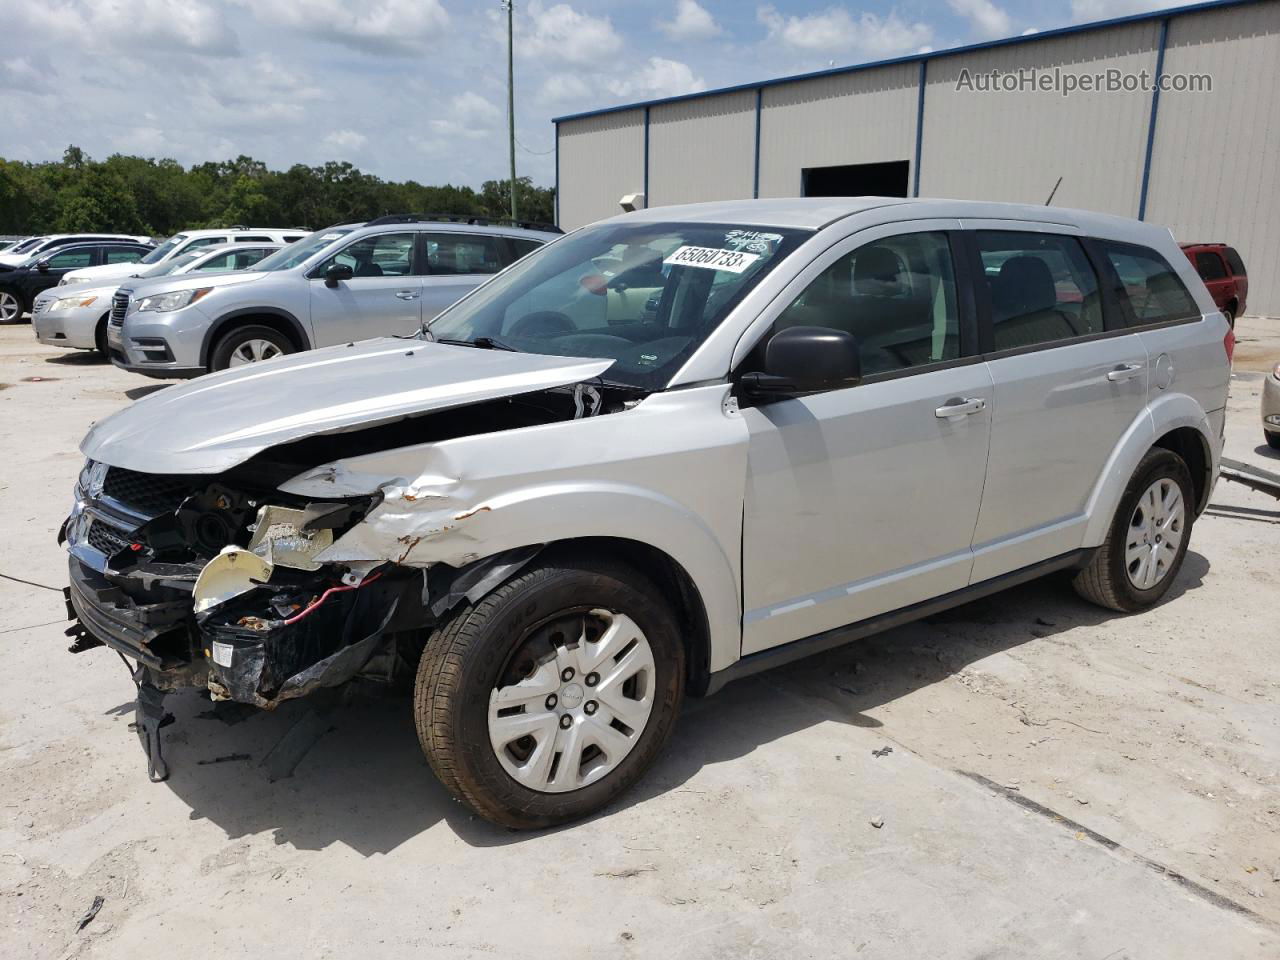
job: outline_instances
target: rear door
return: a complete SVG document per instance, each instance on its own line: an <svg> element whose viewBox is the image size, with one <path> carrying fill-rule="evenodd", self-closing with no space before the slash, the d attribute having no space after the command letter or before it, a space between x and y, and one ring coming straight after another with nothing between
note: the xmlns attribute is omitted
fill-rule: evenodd
<svg viewBox="0 0 1280 960"><path fill-rule="evenodd" d="M415 246L416 234L410 231L369 235L351 242L308 272L311 319L316 347L385 336L410 336L420 329L422 283ZM354 276L329 286L324 279L325 271L334 263L351 267Z"/></svg>
<svg viewBox="0 0 1280 960"><path fill-rule="evenodd" d="M964 587L970 578L972 534L982 494L990 434L992 385L985 365L977 355L970 300L957 282L952 238L957 220L917 221L914 231L900 223L858 232L815 260L777 300L779 314L737 373L759 370L762 346L774 332L790 326L819 326L845 330L858 338L864 379L855 386L743 408L742 416L749 430L748 473L743 525L744 655L907 606Z"/></svg>
<svg viewBox="0 0 1280 960"><path fill-rule="evenodd" d="M974 583L1079 549L1083 545L1089 497L1117 443L1141 415L1147 399L1148 355L1140 337L1127 329L1111 285L1102 283L1099 271L1073 227L1012 221L967 221L971 269L975 274L983 350L995 390L989 466L974 538Z"/></svg>
<svg viewBox="0 0 1280 960"><path fill-rule="evenodd" d="M505 239L495 235L443 232L422 233L421 252L426 267L422 287L422 319L428 321L469 292L490 276L500 271L509 260Z"/></svg>

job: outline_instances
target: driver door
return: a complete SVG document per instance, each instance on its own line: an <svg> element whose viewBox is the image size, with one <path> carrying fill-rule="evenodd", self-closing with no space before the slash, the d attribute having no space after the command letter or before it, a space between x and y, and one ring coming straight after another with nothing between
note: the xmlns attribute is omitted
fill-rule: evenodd
<svg viewBox="0 0 1280 960"><path fill-rule="evenodd" d="M991 422L992 380L978 355L971 299L964 296L959 257L952 253L958 221L940 220L871 228L844 240L810 265L776 301L780 306L752 351L737 371L761 370L762 347L773 332L788 326L832 327L853 333L859 344L864 378L855 386L755 405L740 401L749 431L748 470L743 529L744 655L898 609L967 586L973 561L971 545L985 477Z"/></svg>
<svg viewBox="0 0 1280 960"><path fill-rule="evenodd" d="M325 260L308 274L311 319L316 347L383 336L411 336L421 328L422 277L418 271L414 232L373 234L354 241ZM349 266L354 275L329 287L324 278L326 270L334 264Z"/></svg>

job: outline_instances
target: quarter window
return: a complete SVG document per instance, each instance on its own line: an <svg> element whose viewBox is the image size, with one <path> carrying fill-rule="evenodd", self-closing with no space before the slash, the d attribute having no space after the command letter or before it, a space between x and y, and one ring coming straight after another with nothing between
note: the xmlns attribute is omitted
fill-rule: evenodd
<svg viewBox="0 0 1280 960"><path fill-rule="evenodd" d="M1101 246L1119 278L1121 294L1131 309L1134 323L1143 325L1192 318L1200 315L1199 309L1179 277L1166 260L1157 252L1145 247L1102 241Z"/></svg>
<svg viewBox="0 0 1280 960"><path fill-rule="evenodd" d="M499 237L461 234L428 234L426 238L427 258L427 272L432 275L494 274L500 271L505 263Z"/></svg>
<svg viewBox="0 0 1280 960"><path fill-rule="evenodd" d="M1074 339L1105 331L1097 278L1079 241L1075 237L1027 232L978 231L976 238L990 300L994 352Z"/></svg>
<svg viewBox="0 0 1280 960"><path fill-rule="evenodd" d="M1197 271L1203 280L1210 281L1223 279L1227 276L1224 264L1219 256L1215 253L1203 251L1196 254L1195 263Z"/></svg>
<svg viewBox="0 0 1280 960"><path fill-rule="evenodd" d="M1237 251L1233 248L1228 247L1224 249L1224 254L1233 274L1242 277L1247 276L1245 266Z"/></svg>
<svg viewBox="0 0 1280 960"><path fill-rule="evenodd" d="M319 265L311 276L322 276L330 266L337 264L351 267L355 278L410 275L412 269L413 249L415 238L413 232L372 235L365 237L352 243Z"/></svg>
<svg viewBox="0 0 1280 960"><path fill-rule="evenodd" d="M770 334L795 326L818 326L852 333L858 344L863 373L866 377L960 357L959 319L952 254L946 233L909 233L875 240L842 257L824 271L778 317Z"/></svg>

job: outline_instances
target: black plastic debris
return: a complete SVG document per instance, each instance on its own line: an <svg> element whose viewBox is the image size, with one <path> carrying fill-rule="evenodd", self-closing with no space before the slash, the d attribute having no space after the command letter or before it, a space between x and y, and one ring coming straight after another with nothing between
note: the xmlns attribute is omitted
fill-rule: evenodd
<svg viewBox="0 0 1280 960"><path fill-rule="evenodd" d="M94 899L90 907L78 922L77 928L77 932L82 931L91 923L98 914L105 902L104 896L98 895Z"/></svg>

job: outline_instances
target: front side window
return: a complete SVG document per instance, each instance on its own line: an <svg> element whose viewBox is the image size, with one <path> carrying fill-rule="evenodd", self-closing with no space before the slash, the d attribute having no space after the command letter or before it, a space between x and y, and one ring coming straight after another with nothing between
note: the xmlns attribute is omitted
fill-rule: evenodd
<svg viewBox="0 0 1280 960"><path fill-rule="evenodd" d="M1041 344L1069 340L1104 332L1104 322L1097 277L1079 241L1075 237L1030 232L980 231L975 234L990 300L993 339L992 348L996 352Z"/></svg>
<svg viewBox="0 0 1280 960"><path fill-rule="evenodd" d="M427 234L426 238L427 260L427 272L431 275L458 275L491 274L499 272L503 267L506 259L503 254L500 239L496 237L459 234Z"/></svg>
<svg viewBox="0 0 1280 960"><path fill-rule="evenodd" d="M1119 277L1122 295L1129 305L1134 323L1142 325L1192 318L1201 314L1187 289L1168 262L1157 252L1148 248L1101 240L1100 245Z"/></svg>
<svg viewBox="0 0 1280 960"><path fill-rule="evenodd" d="M787 327L816 326L850 332L858 343L863 377L954 359L960 356L959 322L955 278L950 244L945 232L903 234L872 241L843 256L819 275L779 316L768 336Z"/></svg>
<svg viewBox="0 0 1280 960"><path fill-rule="evenodd" d="M352 270L354 278L363 278L389 276L406 276L411 274L415 236L412 232L382 234L365 237L350 244L319 264L312 275L320 277L333 265L349 266Z"/></svg>
<svg viewBox="0 0 1280 960"><path fill-rule="evenodd" d="M105 253L103 262L108 264L121 263L131 263L138 262L141 256L145 251L135 248L108 248Z"/></svg>
<svg viewBox="0 0 1280 960"><path fill-rule="evenodd" d="M80 268L90 266L93 258L92 247L68 250L54 254L48 258L49 267L56 270Z"/></svg>
<svg viewBox="0 0 1280 960"><path fill-rule="evenodd" d="M811 234L807 231L733 224L623 222L588 227L533 252L438 316L428 327L429 339L469 342L488 337L517 350L556 356L609 358L615 362L602 376L609 381L646 390L662 389L681 365L716 328L749 290Z"/></svg>
<svg viewBox="0 0 1280 960"><path fill-rule="evenodd" d="M219 271L235 269L234 264L234 253L230 252L213 255L192 269L194 272L211 271Z"/></svg>
<svg viewBox="0 0 1280 960"><path fill-rule="evenodd" d="M204 237L194 239L189 242L184 249L184 253L204 247L228 242L228 238L224 237Z"/></svg>
<svg viewBox="0 0 1280 960"><path fill-rule="evenodd" d="M1225 279L1227 275L1223 260L1215 253L1204 250L1195 254L1195 264L1197 271L1203 280L1208 281Z"/></svg>

